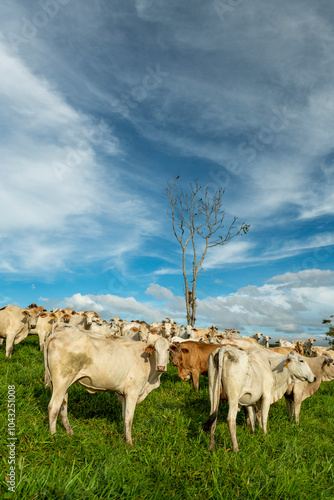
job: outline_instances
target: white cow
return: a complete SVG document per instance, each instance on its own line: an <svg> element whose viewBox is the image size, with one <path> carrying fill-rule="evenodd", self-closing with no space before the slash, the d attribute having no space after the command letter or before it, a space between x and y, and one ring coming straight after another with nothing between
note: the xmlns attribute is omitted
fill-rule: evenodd
<svg viewBox="0 0 334 500"><path fill-rule="evenodd" d="M261 423L264 433L267 434L267 423L270 406L282 397L292 382L303 381L314 382L316 379L308 365L300 355L294 352L287 355L279 355L271 356L267 354L269 351L258 349L248 353L231 346L224 346L210 354L208 362L209 390L211 405L211 413L205 428L211 427L210 450L215 448L214 433L216 427L220 392L222 383L224 398L228 400L229 409L227 418L234 452L239 451L236 435L236 418L239 405L247 407L249 418L253 433L255 429L255 405L261 409Z"/></svg>
<svg viewBox="0 0 334 500"><path fill-rule="evenodd" d="M0 310L0 336L2 339L6 339L6 357L12 357L13 344L17 344L27 337L29 333L38 333L34 331L38 323L39 316L44 310L43 306L33 307L29 309L23 309L19 307L11 305L8 305Z"/></svg>
<svg viewBox="0 0 334 500"><path fill-rule="evenodd" d="M293 343L285 340L283 339L279 339L279 340L275 342L278 343L280 347L288 347L293 348L295 347Z"/></svg>
<svg viewBox="0 0 334 500"><path fill-rule="evenodd" d="M305 355L311 356L311 350L315 341L315 339L311 338L309 338L306 342L304 347L304 351Z"/></svg>
<svg viewBox="0 0 334 500"><path fill-rule="evenodd" d="M263 346L267 348L269 348L269 340L272 338L269 336L263 336L262 339L260 339L258 343Z"/></svg>
<svg viewBox="0 0 334 500"><path fill-rule="evenodd" d="M312 357L316 357L324 355L328 356L333 359L334 359L334 351L333 347L331 347L325 346L327 347L321 346L312 346L310 352L311 350L310 355Z"/></svg>
<svg viewBox="0 0 334 500"><path fill-rule="evenodd" d="M161 337L153 344L148 345L141 342L129 341L122 339L109 339L89 334L79 329L71 327L55 326L51 335L46 341L44 357L45 363L45 383L52 386L52 397L48 406L50 433L55 434L57 418L59 413L66 431L69 435L73 434L67 415L68 388L76 381L91 393L99 391L113 391L117 393L122 406L125 440L132 446L131 428L136 405L145 399L152 390L159 387L161 374L167 371L167 366L169 359L169 344L167 339Z"/></svg>
<svg viewBox="0 0 334 500"><path fill-rule="evenodd" d="M45 338L51 333L52 326L56 320L56 318L55 313L46 311L43 311L39 316L38 322L35 330L30 331L30 334L37 334L39 338L39 345L41 351L42 349L43 351Z"/></svg>
<svg viewBox="0 0 334 500"><path fill-rule="evenodd" d="M90 310L86 310L88 311L80 312L80 313L73 311L72 312L70 316L70 320L69 321L70 325L75 326L84 330L89 330L94 323L97 324L101 319L99 315L99 314L94 311Z"/></svg>
<svg viewBox="0 0 334 500"><path fill-rule="evenodd" d="M100 320L97 324L97 322L93 322L90 328L87 332L93 335L97 335L110 336L110 335L119 336L120 332L118 326L114 325L116 324L111 324L104 320Z"/></svg>

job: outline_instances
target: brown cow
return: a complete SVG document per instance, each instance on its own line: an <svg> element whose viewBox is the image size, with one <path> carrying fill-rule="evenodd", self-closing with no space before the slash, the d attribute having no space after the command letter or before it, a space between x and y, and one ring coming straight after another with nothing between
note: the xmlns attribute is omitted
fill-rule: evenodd
<svg viewBox="0 0 334 500"><path fill-rule="evenodd" d="M187 341L187 342L171 344L170 346L171 356L171 364L178 367L178 376L185 381L192 379L195 391L198 391L199 387L199 375L202 374L207 376L207 364L210 353L216 349L221 347L221 344L209 344L193 341Z"/></svg>
<svg viewBox="0 0 334 500"><path fill-rule="evenodd" d="M292 383L289 387L285 394L286 404L291 421L293 418L293 414L295 414L295 420L296 424L299 424L299 419L302 401L303 401L317 392L321 383L325 381L329 381L334 379L334 366L333 361L330 357L323 355L315 358L303 357L311 369L316 378L316 381L311 383L305 382Z"/></svg>

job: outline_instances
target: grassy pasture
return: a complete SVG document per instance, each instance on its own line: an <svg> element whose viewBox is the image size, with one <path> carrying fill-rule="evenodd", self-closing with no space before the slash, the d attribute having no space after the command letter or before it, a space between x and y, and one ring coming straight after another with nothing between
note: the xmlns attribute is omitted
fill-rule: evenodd
<svg viewBox="0 0 334 500"><path fill-rule="evenodd" d="M233 454L226 421L228 405L220 404L216 438L216 452L208 451L209 435L200 428L209 415L210 407L206 378L201 377L199 393L195 394L191 385L180 380L175 367L169 366L168 373L162 375L161 386L155 390L136 408L132 430L134 445L131 449L124 441L121 407L113 393L90 394L78 385L69 388L69 419L74 432L74 436L67 436L59 418L55 437L49 435L47 408L52 392L43 385L43 354L38 351L38 338L31 337L14 347L13 357L6 360L4 346L0 349L1 441L0 497L29 500L61 498L66 499L145 499L153 500L238 499L334 499L333 455L334 386L332 382L322 384L317 394L302 403L300 427L288 422L284 399L272 405L269 416L269 434L265 437L259 428L254 436L245 425L243 411L238 414L237 436L240 448L239 454ZM8 384L16 386L16 493L9 492L6 477L8 472L7 393Z"/></svg>

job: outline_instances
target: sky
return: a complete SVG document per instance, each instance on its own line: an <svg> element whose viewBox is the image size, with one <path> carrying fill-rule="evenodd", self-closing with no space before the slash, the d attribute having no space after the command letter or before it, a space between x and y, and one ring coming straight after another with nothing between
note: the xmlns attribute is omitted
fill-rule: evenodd
<svg viewBox="0 0 334 500"><path fill-rule="evenodd" d="M275 340L316 338L317 345L323 345L326 329L321 321L334 313L334 151L333 142L334 108L334 4L328 0L280 0L218 0L181 2L177 0L3 0L0 5L0 128L1 132L0 187L0 307L11 303L25 308L33 301L49 309L68 306L78 310L95 309L106 321L117 315L125 320L159 321L170 316L180 324L186 323L180 246L174 236L165 191L168 183L179 176L178 185L186 192L194 180L211 193L223 188L226 226L233 216L250 225L249 233L208 251L197 284L197 327L236 328L245 336L259 331ZM187 271L191 271L191 255L187 255Z"/></svg>

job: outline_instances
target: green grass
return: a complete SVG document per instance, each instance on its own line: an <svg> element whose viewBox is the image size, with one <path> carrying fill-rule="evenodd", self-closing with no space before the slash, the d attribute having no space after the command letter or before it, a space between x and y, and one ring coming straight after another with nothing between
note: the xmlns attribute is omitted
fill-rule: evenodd
<svg viewBox="0 0 334 500"><path fill-rule="evenodd" d="M5 359L4 345L0 350L1 454L0 497L26 499L132 499L167 500L224 499L334 499L333 458L334 454L333 431L334 403L334 386L331 382L322 384L317 394L302 403L300 427L288 422L284 399L271 406L269 418L269 434L265 437L259 428L254 436L245 425L243 413L239 413L237 420L237 434L240 452L235 455L231 450L231 441L226 421L227 405L220 404L216 438L216 452L209 452L209 435L200 428L211 412L206 378L200 377L200 391L196 395L190 383L185 383L178 378L176 368L169 366L167 373L162 375L161 386L155 390L136 408L132 432L134 445L131 449L124 441L121 407L112 393L90 394L81 387L74 385L69 390L69 419L74 432L74 436L67 436L59 418L55 437L49 434L47 408L52 393L43 386L43 354L39 352L37 338L31 337L15 347L13 357ZM7 385L16 385L16 493L9 492L5 477L8 472L7 423Z"/></svg>

